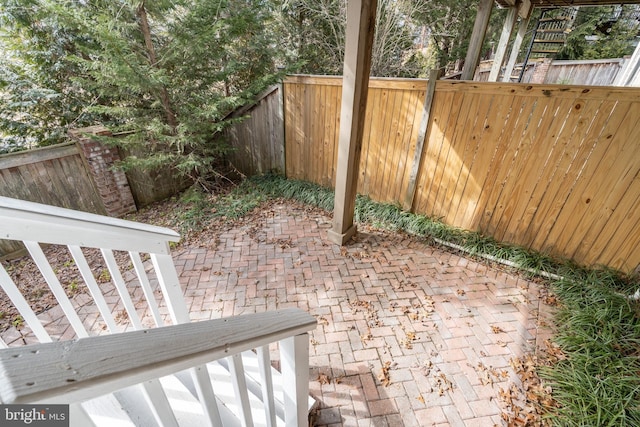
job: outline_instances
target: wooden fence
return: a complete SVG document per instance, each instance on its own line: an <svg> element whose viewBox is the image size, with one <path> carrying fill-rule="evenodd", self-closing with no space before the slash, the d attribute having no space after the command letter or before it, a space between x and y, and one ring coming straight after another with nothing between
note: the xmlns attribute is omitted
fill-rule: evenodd
<svg viewBox="0 0 640 427"><path fill-rule="evenodd" d="M417 139L423 114L427 82L420 80L375 80L371 81L365 124L358 191L378 201L402 204L410 188L411 170L415 158L419 161L415 195L410 210L438 218L451 225L481 232L501 240L577 261L585 265L602 264L630 272L640 264L640 193L640 88L624 88L437 81L423 151L416 156ZM286 155L287 176L329 186L334 184L338 134L341 78L294 76L284 82Z"/></svg>
<svg viewBox="0 0 640 427"><path fill-rule="evenodd" d="M544 83L555 84L553 83L579 85L608 86L613 85L616 77L623 67L625 59L602 59L600 60L553 60L550 65L545 78Z"/></svg>
<svg viewBox="0 0 640 427"><path fill-rule="evenodd" d="M242 122L235 124L227 130L226 135L232 150L228 157L230 164L243 174L249 176L274 171L280 173L285 173L285 161L284 136L282 91L279 86L274 86L259 97L257 102L233 113L233 118L246 117Z"/></svg>
<svg viewBox="0 0 640 427"><path fill-rule="evenodd" d="M624 64L630 59L615 58L611 59L585 60L554 60L548 59L532 61L528 63L521 80L522 84L533 82L549 84L560 84L606 86L613 85L618 73L622 71ZM493 61L489 60L481 63L475 73L474 81L487 81ZM511 77L511 82L517 82L522 69L522 64L517 64Z"/></svg>
<svg viewBox="0 0 640 427"><path fill-rule="evenodd" d="M0 156L0 196L8 197L101 214L107 214L102 201L95 189L93 181L83 162L81 151L75 143L70 143L4 155ZM22 245L12 241L0 240L0 255L8 254L21 249Z"/></svg>

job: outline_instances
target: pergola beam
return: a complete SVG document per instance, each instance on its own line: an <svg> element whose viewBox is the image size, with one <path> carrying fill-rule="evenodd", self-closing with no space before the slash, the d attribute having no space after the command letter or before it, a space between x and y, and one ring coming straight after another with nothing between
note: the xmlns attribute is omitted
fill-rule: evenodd
<svg viewBox="0 0 640 427"><path fill-rule="evenodd" d="M488 81L491 82L496 82L498 78L506 53L509 41L518 17L518 6L514 6L509 8L507 16L504 23L501 35L494 57L492 67L489 74Z"/></svg>
<svg viewBox="0 0 640 427"><path fill-rule="evenodd" d="M493 0L480 0L479 2L478 9L466 57L461 76L461 80L472 80L481 55L481 51L487 29L493 6Z"/></svg>
<svg viewBox="0 0 640 427"><path fill-rule="evenodd" d="M509 82L511 78L511 75L515 66L519 52L527 30L530 19L531 13L526 17L521 19L519 26L518 32L514 41L508 62L505 69L502 80L504 82Z"/></svg>
<svg viewBox="0 0 640 427"><path fill-rule="evenodd" d="M340 121L339 142L336 175L333 224L332 228L328 233L329 240L337 244L343 245L355 234L356 228L353 222L361 151L371 63L371 56L374 36L377 0L349 0L347 8L347 24Z"/></svg>

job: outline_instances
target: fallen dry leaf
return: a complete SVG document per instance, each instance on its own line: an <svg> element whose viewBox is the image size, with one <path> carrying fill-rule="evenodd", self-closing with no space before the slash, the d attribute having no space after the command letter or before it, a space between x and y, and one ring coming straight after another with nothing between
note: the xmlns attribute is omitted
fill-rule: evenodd
<svg viewBox="0 0 640 427"><path fill-rule="evenodd" d="M329 384L331 383L331 379L328 375L320 373L317 379L318 382L323 385L325 384Z"/></svg>
<svg viewBox="0 0 640 427"><path fill-rule="evenodd" d="M368 332L366 334L362 334L360 337L362 342L364 346L366 346L368 341L372 339L373 337L369 329Z"/></svg>
<svg viewBox="0 0 640 427"><path fill-rule="evenodd" d="M506 331L500 327L498 326L491 326L492 331L494 334L505 333Z"/></svg>
<svg viewBox="0 0 640 427"><path fill-rule="evenodd" d="M379 374L378 379L383 386L387 387L391 384L390 379L389 371L390 369L391 363L392 362L388 361L383 364L383 365L381 369L381 373Z"/></svg>

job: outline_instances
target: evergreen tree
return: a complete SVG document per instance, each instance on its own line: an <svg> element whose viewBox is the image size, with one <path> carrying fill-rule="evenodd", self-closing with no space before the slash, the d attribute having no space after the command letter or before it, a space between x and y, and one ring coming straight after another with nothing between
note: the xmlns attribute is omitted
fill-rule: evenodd
<svg viewBox="0 0 640 427"><path fill-rule="evenodd" d="M81 126L93 123L95 118L86 112L85 107L94 101L93 96L78 85L74 79L81 75L81 70L71 58L80 46L90 42L73 27L67 25L49 13L48 7L37 1L0 0L0 93L0 152L18 150L33 146L44 146L64 141L67 126Z"/></svg>
<svg viewBox="0 0 640 427"><path fill-rule="evenodd" d="M68 67L64 76L53 76L53 83L40 79L46 89L62 82L66 83L66 91L71 85L86 95L81 104L83 114L110 126L114 131L126 131L127 135L116 142L130 153L122 167L172 167L179 175L188 176L205 187L216 175L220 160L228 148L224 141L223 130L237 119L228 119L229 113L248 102L281 76L275 70L274 59L278 56L266 30L272 18L270 10L262 0L162 0L158 1L100 0L89 2L42 0L15 0L16 4L36 8L49 20L44 24L36 19L28 20L29 29L44 25L51 34L58 27L69 33L68 44L60 56ZM39 55L49 58L45 48L55 43L49 41L37 49ZM11 18L13 34L21 32L14 13ZM43 63L37 67L44 75L50 68L50 63ZM64 129L64 123L56 123L55 129ZM25 50L13 50L26 58ZM30 40L34 37L30 34L25 39ZM6 94L14 91L3 89Z"/></svg>
<svg viewBox="0 0 640 427"><path fill-rule="evenodd" d="M632 53L640 31L640 11L637 5L625 5L620 6L582 7L578 10L575 22L563 48L555 55L555 59L596 59L619 58Z"/></svg>
<svg viewBox="0 0 640 427"><path fill-rule="evenodd" d="M347 0L274 0L274 4L279 12L274 31L281 35L278 39L285 54L284 63L299 63L298 73L340 75L343 71ZM411 9L418 7L398 0L377 0L376 29L372 56L371 75L385 77L399 76L416 78L420 70L415 55L415 41L418 30L411 17ZM417 5L424 3L428 0L416 0Z"/></svg>

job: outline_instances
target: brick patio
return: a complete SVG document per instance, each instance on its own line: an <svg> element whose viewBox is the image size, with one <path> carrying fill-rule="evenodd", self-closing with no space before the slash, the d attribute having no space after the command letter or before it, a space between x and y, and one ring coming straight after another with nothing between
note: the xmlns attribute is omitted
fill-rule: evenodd
<svg viewBox="0 0 640 427"><path fill-rule="evenodd" d="M188 249L176 254L177 265L186 286L186 296L195 319L205 319L298 306L317 317L319 325L310 337L311 394L319 401L316 424L320 426L502 426L499 390L519 381L510 365L510 360L534 349L550 333L539 319L540 309L547 315L539 296L539 285L502 269L494 268L425 244L409 236L361 227L357 239L344 248L329 243L326 234L331 225L330 216L297 204L274 204L263 211L259 220L224 233L209 249ZM383 383L382 367L388 366L388 385Z"/></svg>
<svg viewBox="0 0 640 427"><path fill-rule="evenodd" d="M310 336L310 392L320 403L314 421L319 426L484 426L503 425L500 391L520 382L509 361L533 350L549 336L547 306L542 304L538 285L506 270L492 267L426 244L415 238L401 234L360 227L358 237L345 248L329 243L326 236L332 221L327 213L294 203L274 203L253 214L245 225L234 228L208 243L208 248L182 247L175 251L174 257L193 319L200 320L293 307L306 310L318 319L318 327ZM58 307L38 316L57 339L73 338L74 334ZM96 311L84 306L78 310L88 328L103 329ZM18 340L34 342L32 337L25 337L28 327L19 332L14 329L2 334L7 343ZM91 301L87 294L75 297L75 304L82 306ZM105 294L108 302L115 305L118 297L113 289ZM142 291L132 288L134 301L142 298Z"/></svg>

